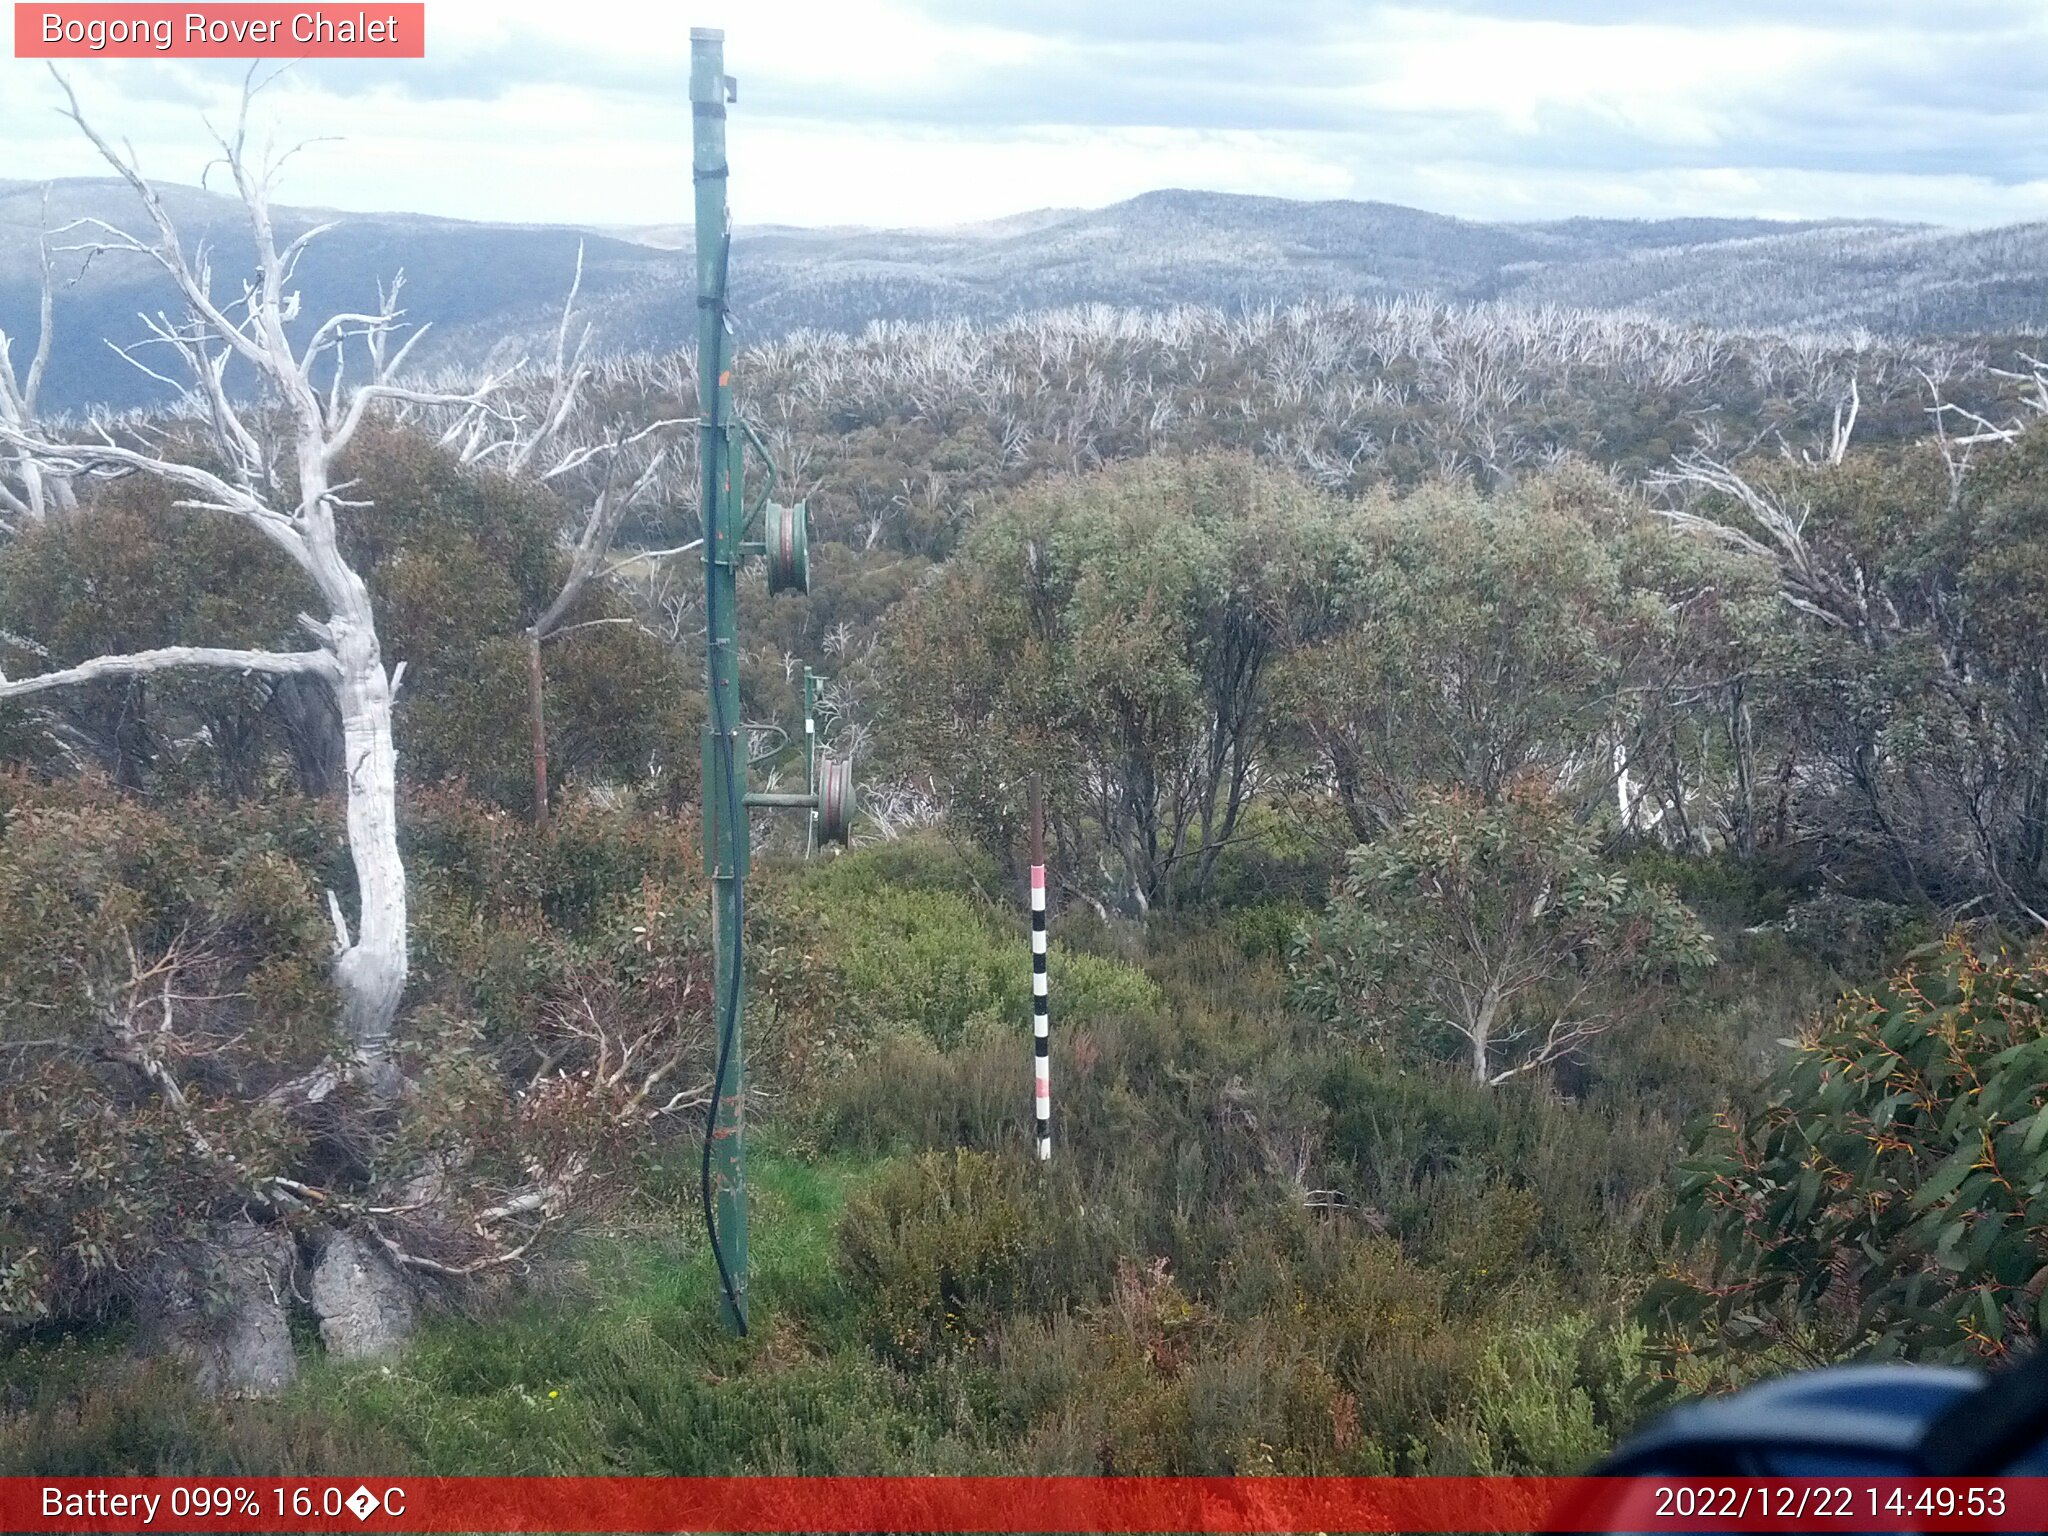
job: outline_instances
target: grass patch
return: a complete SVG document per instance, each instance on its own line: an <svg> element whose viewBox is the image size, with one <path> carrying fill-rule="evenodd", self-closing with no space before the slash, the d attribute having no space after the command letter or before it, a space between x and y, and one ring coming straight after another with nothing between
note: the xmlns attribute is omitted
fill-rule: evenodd
<svg viewBox="0 0 2048 1536"><path fill-rule="evenodd" d="M206 1404L191 1396L170 1372L124 1359L120 1330L35 1336L0 1354L0 1389L10 1410L0 1420L0 1470L115 1474L349 1471L511 1475L814 1470L826 1448L820 1425L837 1414L870 1416L890 1399L883 1373L842 1348L847 1310L831 1261L837 1220L847 1197L879 1172L876 1160L834 1155L798 1160L762 1136L750 1150L753 1339L732 1339L717 1320L716 1285L694 1198L694 1166L669 1169L628 1235L583 1241L569 1276L482 1320L445 1313L430 1317L400 1362L339 1364L309 1356L296 1386L276 1403Z"/></svg>
<svg viewBox="0 0 2048 1536"><path fill-rule="evenodd" d="M1099 956L1116 985L1055 993L1056 1161L1030 1158L1028 994L996 999L1000 1028L884 1028L842 1067L792 1089L750 1143L752 1337L725 1333L697 1203L698 1159L687 1141L646 1168L632 1209L488 1317L432 1316L401 1361L337 1366L309 1350L300 1382L272 1404L201 1404L166 1372L126 1360L119 1333L42 1334L0 1354L0 1470L113 1474L753 1474L1575 1471L1634 1421L1646 1363L1627 1309L1654 1264L1666 1169L1685 1117L1744 1077L1748 1057L1824 979L1772 934L1739 940L1710 979L1600 1041L1571 1093L1534 1082L1488 1093L1449 1073L1413 1070L1333 1036L1290 1007L1276 938L1290 909L1278 904L1155 925L1142 970ZM965 947L1028 976L1008 913L958 888L951 864L897 890L919 856L892 853L887 878L854 855L809 880L832 904L877 1006L897 987L896 971L935 976Z"/></svg>

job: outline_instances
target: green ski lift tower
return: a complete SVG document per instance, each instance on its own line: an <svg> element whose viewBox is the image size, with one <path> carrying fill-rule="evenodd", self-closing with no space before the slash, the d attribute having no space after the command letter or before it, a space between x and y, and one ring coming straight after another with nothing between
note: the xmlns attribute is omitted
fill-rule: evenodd
<svg viewBox="0 0 2048 1536"><path fill-rule="evenodd" d="M774 470L759 436L736 416L732 403L732 350L727 298L731 235L727 203L726 106L736 99L736 82L724 72L722 30L697 28L690 33L698 336L699 435L709 708L703 739L702 808L706 868L712 882L716 1059L701 1162L701 1194L726 1324L741 1335L747 1331L747 1209L744 1150L745 1095L743 938L745 877L749 868L752 808L808 810L807 850L826 840L846 843L856 805L849 761L820 756L815 727L816 680L806 669L804 685L806 787L803 793L751 793L747 787L748 752L741 707L737 590L740 562L749 555L764 557L770 593L809 588L807 508L773 501ZM756 506L747 506L745 453L751 446L761 462L764 489ZM759 538L747 537L758 518Z"/></svg>

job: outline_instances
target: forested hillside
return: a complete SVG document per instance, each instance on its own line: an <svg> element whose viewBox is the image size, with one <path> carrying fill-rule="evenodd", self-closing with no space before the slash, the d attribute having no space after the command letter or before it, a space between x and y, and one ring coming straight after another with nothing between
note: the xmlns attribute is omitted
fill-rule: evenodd
<svg viewBox="0 0 2048 1536"><path fill-rule="evenodd" d="M1890 224L1693 218L1496 223L1462 220L1386 203L1318 202L1164 190L1098 210L1051 209L979 226L937 230L738 228L734 242L734 310L746 336L767 340L802 331L859 332L873 321L1005 321L1043 310L1092 304L1152 308L1203 305L1232 314L1307 301L1415 299L1622 311L1691 327L1959 337L2048 330L2043 225L1967 230ZM434 325L418 361L468 367L541 355L583 246L583 280L598 348L620 356L660 348L689 333L695 306L687 233L664 227L593 231L278 207L276 228L285 239L331 224L296 267L305 318L375 306L378 282L403 271L407 312ZM132 253L57 252L59 332L74 341L52 357L45 398L50 410L167 403L170 390L97 343L142 341L140 320L173 300L159 273ZM67 228L56 244L79 246L76 219L124 220L129 192L116 181L76 179L43 185L0 180L0 329L30 331L37 306L39 232ZM169 186L165 204L191 236L238 253L248 234L233 196Z"/></svg>
<svg viewBox="0 0 2048 1536"><path fill-rule="evenodd" d="M697 1199L714 1038L700 796L705 652L691 360L579 343L583 316L619 303L602 249L515 368L399 367L407 320L392 301L324 327L264 247L232 313L175 257L193 319L160 352L197 367L180 406L88 430L39 400L34 324L14 339L0 395L0 1350L0 1472L1569 1472L1661 1402L1821 1359L1999 1360L2040 1333L2048 836L2048 376L2028 336L1815 338L1561 307L1384 296L1045 312L761 336L733 364L783 499L811 508L811 590L770 593L757 562L741 580L740 666L753 783L798 784L802 669L829 674L817 725L864 784L853 848L806 854L801 822L757 817L746 911L755 1284L751 1335L726 1335ZM1025 784L1043 778L1052 894L1054 1157L1032 1158ZM1618 271L1642 233L1569 226L1486 238L1603 248ZM1380 209L1387 245L1434 249L1424 217ZM1087 244L1085 217L1027 232Z"/></svg>

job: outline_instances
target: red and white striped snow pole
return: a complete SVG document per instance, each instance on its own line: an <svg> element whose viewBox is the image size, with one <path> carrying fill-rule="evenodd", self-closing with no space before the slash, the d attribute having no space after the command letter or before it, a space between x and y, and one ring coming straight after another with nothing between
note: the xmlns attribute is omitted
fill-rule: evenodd
<svg viewBox="0 0 2048 1536"><path fill-rule="evenodd" d="M1044 860L1042 800L1039 777L1035 774L1031 781L1031 851L1030 882L1033 995L1035 1141L1038 1160L1049 1160L1051 1151L1049 1049L1050 1051L1046 872Z"/></svg>

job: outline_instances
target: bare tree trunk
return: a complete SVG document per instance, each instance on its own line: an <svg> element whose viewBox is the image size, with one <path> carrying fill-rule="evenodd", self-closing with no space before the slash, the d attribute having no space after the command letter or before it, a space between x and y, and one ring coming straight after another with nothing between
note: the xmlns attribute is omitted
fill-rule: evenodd
<svg viewBox="0 0 2048 1536"><path fill-rule="evenodd" d="M286 335L287 311L296 313L298 293L290 288L298 258L322 229L305 231L280 251L269 214L269 180L280 161L255 168L245 155L249 86L235 133L220 144L248 218L257 273L228 309L213 298L209 263L187 251L155 188L86 121L68 84L59 77L71 118L140 199L155 232L151 242L94 220L98 248L130 251L153 259L187 300L186 321L143 318L154 338L182 358L189 376L185 402L203 412L217 469L155 450L123 447L104 431L97 441L61 442L38 437L14 421L15 409L0 414L0 444L62 477L147 473L181 488L194 505L245 521L289 556L311 579L326 603L326 620L300 615L319 648L295 653L184 646L103 658L21 680L0 679L0 698L107 677L138 678L173 667L206 666L317 679L330 688L340 717L347 828L359 905L353 938L338 896L328 893L336 940L334 976L356 1067L380 1090L394 1086L388 1041L408 972L406 882L398 845L392 707L396 679L385 670L367 585L342 552L337 533L336 467L369 409L381 400L445 407L496 419L492 381L463 394L415 390L392 381L420 332L393 348L401 322L397 283L381 292L377 312L331 316L298 351ZM224 381L229 357L239 357L257 371L280 409L274 418L254 414L229 394ZM289 430L297 484L280 475L272 422ZM343 353L367 353L367 378L344 392Z"/></svg>
<svg viewBox="0 0 2048 1536"><path fill-rule="evenodd" d="M534 785L533 818L535 826L545 829L548 825L549 809L549 775L545 722L545 690L541 648L543 636L536 625L528 634L529 705Z"/></svg>
<svg viewBox="0 0 2048 1536"><path fill-rule="evenodd" d="M1790 814L1796 759L1795 754L1787 753L1782 759L1777 777L1778 785L1773 814L1772 846L1781 848L1788 842L1790 835Z"/></svg>
<svg viewBox="0 0 2048 1536"><path fill-rule="evenodd" d="M406 881L396 836L396 757L392 731L392 690L369 613L367 593L362 591L360 618L337 619L334 626L340 674L336 687L342 720L349 847L358 883L358 930L351 944L337 907L338 941L344 946L335 963L335 977L343 998L343 1023L361 1063L378 1070L387 1062L389 1035L408 973Z"/></svg>
<svg viewBox="0 0 2048 1536"><path fill-rule="evenodd" d="M1689 852L1702 844L1704 840L1697 840L1686 806L1687 797L1683 766L1675 738L1669 745L1667 757L1670 808L1678 830L1678 841L1675 846L1680 851Z"/></svg>
<svg viewBox="0 0 2048 1536"><path fill-rule="evenodd" d="M627 514L659 491L667 465L671 430L694 424L691 418L665 418L628 430L610 432L596 413L582 409L591 368L584 357L590 333L587 325L572 346L570 339L583 270L583 249L579 243L575 273L559 324L552 364L542 375L548 391L529 421L509 421L509 436L492 430L489 419L467 410L453 422L444 441L466 438L460 458L467 464L501 452L505 471L577 497L584 503L583 523L571 551L571 567L558 593L528 629L529 704L534 776L533 823L543 829L549 822L549 775L545 730L545 677L540 647L547 641L581 626L563 623L591 583L608 577L627 560L602 569ZM662 560L699 546L693 543L642 557ZM542 450L554 461L543 467Z"/></svg>
<svg viewBox="0 0 2048 1536"><path fill-rule="evenodd" d="M37 420L40 389L51 353L54 334L55 275L48 228L49 184L45 184L42 201L43 229L39 242L40 266L39 323L37 343L24 374L17 371L8 334L0 330L0 421L21 430L31 429ZM23 450L0 455L0 528L6 527L8 513L28 523L42 523L52 511L69 512L76 510L76 498L68 478L48 475L43 465Z"/></svg>
<svg viewBox="0 0 2048 1536"><path fill-rule="evenodd" d="M1750 714L1742 682L1738 679L1733 688L1730 701L1729 732L1737 779L1737 797L1735 819L1738 851L1745 857L1753 856L1757 850L1755 793L1754 788L1754 748Z"/></svg>
<svg viewBox="0 0 2048 1536"><path fill-rule="evenodd" d="M1474 1083L1481 1088L1493 1086L1490 1065L1490 1039L1501 1001L1497 988L1489 987L1469 1025L1467 1032L1470 1046L1470 1064Z"/></svg>

